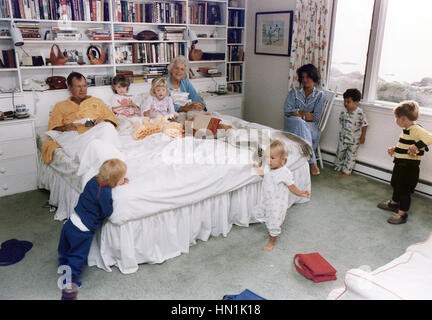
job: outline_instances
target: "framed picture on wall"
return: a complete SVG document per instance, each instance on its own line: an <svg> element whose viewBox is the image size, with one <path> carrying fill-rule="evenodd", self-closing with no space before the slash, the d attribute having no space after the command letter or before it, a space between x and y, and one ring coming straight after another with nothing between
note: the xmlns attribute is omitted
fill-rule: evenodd
<svg viewBox="0 0 432 320"><path fill-rule="evenodd" d="M255 54L286 56L290 56L291 52L292 31L293 25L293 11L277 11L273 12L256 12L255 31Z"/></svg>

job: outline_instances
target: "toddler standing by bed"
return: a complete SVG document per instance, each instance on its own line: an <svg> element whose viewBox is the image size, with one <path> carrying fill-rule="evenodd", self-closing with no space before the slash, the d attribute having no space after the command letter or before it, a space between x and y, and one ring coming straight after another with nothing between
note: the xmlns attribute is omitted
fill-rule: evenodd
<svg viewBox="0 0 432 320"><path fill-rule="evenodd" d="M293 175L286 165L288 153L285 144L279 140L274 140L266 152L266 157L268 157L269 172L265 174L263 168L255 163L254 166L258 174L264 178L262 186L261 201L255 209L254 216L261 222L265 222L269 235L269 241L262 250L267 251L273 250L277 238L281 232L281 227L284 221L288 207L289 193L291 192L300 197L310 197L310 192L307 190L300 190L294 183Z"/></svg>
<svg viewBox="0 0 432 320"><path fill-rule="evenodd" d="M123 75L116 75L113 79L111 88L114 92L111 102L111 107L116 116L126 116L124 117L140 116L140 110L138 106L134 103L132 95L128 94L130 84L130 80Z"/></svg>
<svg viewBox="0 0 432 320"><path fill-rule="evenodd" d="M150 117L155 117L161 115L161 116L170 115L178 116L178 114L175 110L173 101L169 94L169 86L168 81L163 77L153 79L150 94L145 103L142 112L143 116Z"/></svg>
<svg viewBox="0 0 432 320"><path fill-rule="evenodd" d="M63 226L61 233L58 247L59 259L59 266L69 266L72 274L72 283L66 286L62 291L62 300L76 300L80 285L79 278L81 274L83 266L86 263L95 231L101 226L105 218L109 217L113 213L112 194L112 188L122 185L130 181L125 177L127 169L126 163L118 159L108 159L100 167L98 175L89 180L79 198L78 203L70 217Z"/></svg>

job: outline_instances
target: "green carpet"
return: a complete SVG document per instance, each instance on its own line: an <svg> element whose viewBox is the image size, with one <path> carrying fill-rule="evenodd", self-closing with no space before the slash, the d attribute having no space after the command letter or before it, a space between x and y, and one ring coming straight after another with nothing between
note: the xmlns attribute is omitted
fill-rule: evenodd
<svg viewBox="0 0 432 320"><path fill-rule="evenodd" d="M385 220L392 214L376 207L377 202L391 198L391 186L356 174L346 179L341 179L326 167L320 176L312 177L312 197L310 202L296 205L289 209L275 249L269 253L261 250L268 238L264 224L254 224L247 228L234 226L227 237L210 238L207 242L200 241L190 248L190 252L156 265L143 264L136 273L128 275L121 274L115 266L111 274L95 267L86 267L82 275L83 286L79 293L78 299L211 299L219 300L226 294L237 294L247 288L267 299L326 299L331 289L343 286L344 274L349 269L367 265L372 271L401 255L409 245L426 240L432 229L431 199L414 194L408 222L403 225L390 225ZM57 248L62 222L54 221L53 214L41 207L48 198L48 191L37 190L0 198L0 243L12 238L31 241L34 245L23 260L14 265L0 268L0 299L59 299L61 294L57 286ZM295 253L319 252L338 270L338 280L316 284L305 278L295 270L292 261Z"/></svg>

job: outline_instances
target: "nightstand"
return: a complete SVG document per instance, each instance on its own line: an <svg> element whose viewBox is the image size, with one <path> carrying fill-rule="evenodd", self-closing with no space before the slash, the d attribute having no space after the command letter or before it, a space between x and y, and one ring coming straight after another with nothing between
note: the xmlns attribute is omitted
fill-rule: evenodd
<svg viewBox="0 0 432 320"><path fill-rule="evenodd" d="M37 154L34 123L34 117L24 119L4 120L0 122L0 196L4 196L27 191L37 189L36 179L37 175Z"/></svg>
<svg viewBox="0 0 432 320"><path fill-rule="evenodd" d="M243 117L243 94L230 94L220 95L208 93L202 93L201 96L204 100L206 104L208 112L216 112L241 118Z"/></svg>

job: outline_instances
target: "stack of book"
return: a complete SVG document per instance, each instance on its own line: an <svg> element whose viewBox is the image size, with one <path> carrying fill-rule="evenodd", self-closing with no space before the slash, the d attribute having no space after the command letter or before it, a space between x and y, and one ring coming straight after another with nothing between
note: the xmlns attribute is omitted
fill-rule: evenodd
<svg viewBox="0 0 432 320"><path fill-rule="evenodd" d="M86 32L89 39L94 41L107 40L111 40L111 34L109 30L106 30L102 27L96 27L94 28L89 28Z"/></svg>
<svg viewBox="0 0 432 320"><path fill-rule="evenodd" d="M229 29L228 32L228 43L242 43L242 29Z"/></svg>
<svg viewBox="0 0 432 320"><path fill-rule="evenodd" d="M170 40L175 41L179 41L184 40L184 31L186 28L187 27L175 26L160 26L159 28L163 31L164 35L164 39L170 41Z"/></svg>
<svg viewBox="0 0 432 320"><path fill-rule="evenodd" d="M40 31L40 27L39 25L35 23L30 23L24 22L22 23L16 23L16 27L20 29L22 36L23 40L40 40L41 38Z"/></svg>
<svg viewBox="0 0 432 320"><path fill-rule="evenodd" d="M242 65L240 64L232 64L227 67L227 81L241 81L242 79Z"/></svg>
<svg viewBox="0 0 432 320"><path fill-rule="evenodd" d="M0 18L8 18L10 17L9 2L8 0L0 0Z"/></svg>
<svg viewBox="0 0 432 320"><path fill-rule="evenodd" d="M117 70L116 73L116 75L122 75L131 80L133 79L134 75L133 71L125 70Z"/></svg>
<svg viewBox="0 0 432 320"><path fill-rule="evenodd" d="M14 18L31 19L56 20L91 21L109 21L109 0L12 0L12 9ZM0 0L0 5L2 1L8 2L8 0Z"/></svg>
<svg viewBox="0 0 432 320"><path fill-rule="evenodd" d="M2 50L4 68L16 68L15 56L15 52L14 49L9 49L11 50Z"/></svg>
<svg viewBox="0 0 432 320"><path fill-rule="evenodd" d="M227 85L227 90L228 92L237 93L242 93L242 84L240 83L231 83Z"/></svg>
<svg viewBox="0 0 432 320"><path fill-rule="evenodd" d="M52 29L53 36L53 40L81 40L82 36L80 32L76 29L78 28L71 27L53 26Z"/></svg>
<svg viewBox="0 0 432 320"><path fill-rule="evenodd" d="M165 66L150 66L144 68L144 77L148 79L151 79L160 77L164 76L168 74L167 67Z"/></svg>
<svg viewBox="0 0 432 320"><path fill-rule="evenodd" d="M134 22L157 23L167 23L186 24L186 14L184 2L162 2L156 1L152 3L146 3L121 0L115 0L114 7L114 19L118 22Z"/></svg>
<svg viewBox="0 0 432 320"><path fill-rule="evenodd" d="M189 7L189 19L190 24L206 24L207 20L206 17L207 7L207 3L194 3L196 4L191 4Z"/></svg>
<svg viewBox="0 0 432 320"><path fill-rule="evenodd" d="M132 40L134 39L133 34L133 27L129 26L121 26L115 25L114 28L114 39L117 40Z"/></svg>
<svg viewBox="0 0 432 320"><path fill-rule="evenodd" d="M0 29L0 36L3 37L10 37L10 34L9 29Z"/></svg>
<svg viewBox="0 0 432 320"><path fill-rule="evenodd" d="M229 13L228 25L232 27L244 27L244 10L230 10Z"/></svg>
<svg viewBox="0 0 432 320"><path fill-rule="evenodd" d="M235 61L243 61L244 57L244 51L242 46L229 46L228 53L228 59L231 63L231 61L237 62Z"/></svg>

